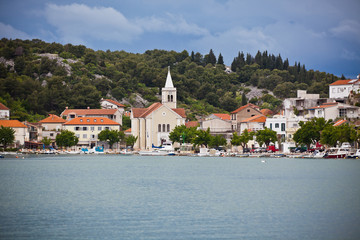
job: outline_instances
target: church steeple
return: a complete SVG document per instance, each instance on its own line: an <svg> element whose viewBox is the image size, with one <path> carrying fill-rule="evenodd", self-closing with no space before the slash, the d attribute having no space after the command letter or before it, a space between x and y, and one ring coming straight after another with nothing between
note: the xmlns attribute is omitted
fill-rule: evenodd
<svg viewBox="0 0 360 240"><path fill-rule="evenodd" d="M168 68L168 72L166 80L165 86L166 87L162 88L162 103L170 108L176 108L176 88L174 87L170 72L170 65Z"/></svg>

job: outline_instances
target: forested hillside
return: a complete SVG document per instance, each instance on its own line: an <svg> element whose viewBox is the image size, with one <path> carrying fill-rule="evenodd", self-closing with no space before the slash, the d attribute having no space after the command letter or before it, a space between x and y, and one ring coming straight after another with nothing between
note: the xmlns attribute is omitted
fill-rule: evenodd
<svg viewBox="0 0 360 240"><path fill-rule="evenodd" d="M231 65L231 70L226 73L222 55L216 57L211 49L207 55L186 51L180 52L160 50L149 50L142 54L135 54L122 51L95 51L82 45L47 43L38 39L30 40L15 40L1 39L0 44L0 101L11 109L12 118L21 120L36 121L51 113L60 114L67 106L71 108L98 108L100 98L112 98L130 105L139 105L138 96L143 97L145 105L159 100L159 95L165 83L167 71L167 66L171 66L171 73L174 84L178 92L178 106L186 108L189 120L213 112L224 112L231 111L249 102L274 110L280 107L282 98L295 97L297 89L303 89L311 93L318 93L323 97L328 97L328 85L339 78L331 74L306 69L304 65L296 62L292 67L287 59L283 60L280 55L276 56L267 52L258 52L254 57L249 54L238 53ZM263 89L261 95L250 99L246 96L252 86ZM273 91L275 97L267 92Z"/></svg>

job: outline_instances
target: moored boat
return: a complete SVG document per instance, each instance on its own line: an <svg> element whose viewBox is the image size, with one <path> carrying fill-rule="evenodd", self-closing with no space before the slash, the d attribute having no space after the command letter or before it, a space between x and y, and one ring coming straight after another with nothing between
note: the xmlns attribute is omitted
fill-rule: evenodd
<svg viewBox="0 0 360 240"><path fill-rule="evenodd" d="M324 158L346 158L350 153L350 148L331 148L327 150L324 156Z"/></svg>

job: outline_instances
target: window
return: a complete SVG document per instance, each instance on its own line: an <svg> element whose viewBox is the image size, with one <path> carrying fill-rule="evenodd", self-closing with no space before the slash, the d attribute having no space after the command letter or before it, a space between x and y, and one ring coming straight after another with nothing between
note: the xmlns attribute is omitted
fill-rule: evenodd
<svg viewBox="0 0 360 240"><path fill-rule="evenodd" d="M162 127L162 131L165 132L166 131L165 126L165 124L163 124Z"/></svg>
<svg viewBox="0 0 360 240"><path fill-rule="evenodd" d="M339 116L342 117L346 116L347 114L347 110L345 109L339 109Z"/></svg>
<svg viewBox="0 0 360 240"><path fill-rule="evenodd" d="M50 133L50 137L53 137L55 135L52 133Z"/></svg>
<svg viewBox="0 0 360 240"><path fill-rule="evenodd" d="M105 130L109 130L111 128L109 127L105 127Z"/></svg>
<svg viewBox="0 0 360 240"><path fill-rule="evenodd" d="M173 96L172 94L171 96L171 102L173 102L174 101Z"/></svg>
<svg viewBox="0 0 360 240"><path fill-rule="evenodd" d="M83 138L86 139L87 138L87 134L83 134Z"/></svg>
<svg viewBox="0 0 360 240"><path fill-rule="evenodd" d="M75 116L76 115L72 114L70 116L71 120L73 118L75 118Z"/></svg>
<svg viewBox="0 0 360 240"><path fill-rule="evenodd" d="M79 138L80 138L80 134L76 134L76 137Z"/></svg>
<svg viewBox="0 0 360 240"><path fill-rule="evenodd" d="M91 127L91 131L94 131L95 127Z"/></svg>
<svg viewBox="0 0 360 240"><path fill-rule="evenodd" d="M170 124L167 124L167 132L170 132Z"/></svg>
<svg viewBox="0 0 360 240"><path fill-rule="evenodd" d="M161 124L158 124L158 132L161 132Z"/></svg>
<svg viewBox="0 0 360 240"><path fill-rule="evenodd" d="M94 122L98 121L96 120L98 119L94 119Z"/></svg>
<svg viewBox="0 0 360 240"><path fill-rule="evenodd" d="M83 127L83 131L87 131L89 129L87 127Z"/></svg>
<svg viewBox="0 0 360 240"><path fill-rule="evenodd" d="M81 130L80 129L80 127L74 127L75 131Z"/></svg>
<svg viewBox="0 0 360 240"><path fill-rule="evenodd" d="M87 122L90 122L90 119L87 119Z"/></svg>
<svg viewBox="0 0 360 240"><path fill-rule="evenodd" d="M270 130L272 130L272 123L270 123Z"/></svg>
<svg viewBox="0 0 360 240"><path fill-rule="evenodd" d="M83 119L80 119L80 122L83 122Z"/></svg>
<svg viewBox="0 0 360 240"><path fill-rule="evenodd" d="M101 131L102 129L102 127L100 125L98 128L98 131Z"/></svg>
<svg viewBox="0 0 360 240"><path fill-rule="evenodd" d="M170 102L170 95L168 95L168 102Z"/></svg>
<svg viewBox="0 0 360 240"><path fill-rule="evenodd" d="M275 128L279 128L279 123L275 123Z"/></svg>
<svg viewBox="0 0 360 240"><path fill-rule="evenodd" d="M93 133L91 136L91 139L95 139L95 135Z"/></svg>
<svg viewBox="0 0 360 240"><path fill-rule="evenodd" d="M285 131L285 123L281 123L281 131Z"/></svg>
<svg viewBox="0 0 360 240"><path fill-rule="evenodd" d="M247 112L250 112L250 109L247 109Z"/></svg>

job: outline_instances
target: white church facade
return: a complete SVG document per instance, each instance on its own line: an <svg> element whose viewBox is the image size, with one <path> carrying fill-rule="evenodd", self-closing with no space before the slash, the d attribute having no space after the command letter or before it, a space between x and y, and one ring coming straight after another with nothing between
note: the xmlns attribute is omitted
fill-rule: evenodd
<svg viewBox="0 0 360 240"><path fill-rule="evenodd" d="M169 134L176 126L185 124L186 116L184 108L177 108L177 96L176 88L174 87L169 67L165 85L162 89L162 101L153 104L147 108L132 108L131 115L131 134L138 138L134 146L135 149L144 150L151 150L153 146L159 146L164 142L170 142L169 138Z"/></svg>

